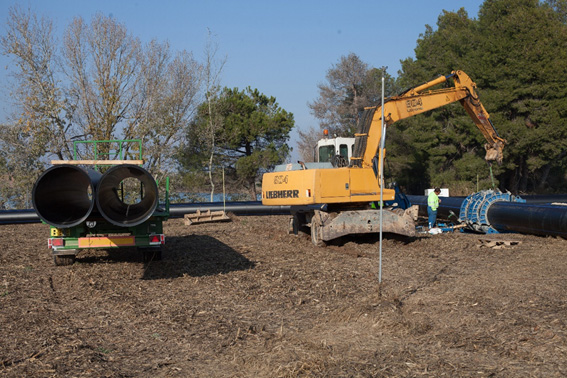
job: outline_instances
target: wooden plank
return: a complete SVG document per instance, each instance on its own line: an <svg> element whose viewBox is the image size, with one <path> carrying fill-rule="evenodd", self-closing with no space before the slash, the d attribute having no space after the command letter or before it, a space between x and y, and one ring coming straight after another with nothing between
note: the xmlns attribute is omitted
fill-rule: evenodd
<svg viewBox="0 0 567 378"><path fill-rule="evenodd" d="M144 164L144 160L52 160L50 164L57 165L65 164L74 165L118 165L125 164L140 165Z"/></svg>
<svg viewBox="0 0 567 378"><path fill-rule="evenodd" d="M202 211L197 209L196 213L188 214L184 214L184 221L185 225L189 225L201 223L211 222L230 221L230 219L224 211L216 211L212 212L209 210Z"/></svg>

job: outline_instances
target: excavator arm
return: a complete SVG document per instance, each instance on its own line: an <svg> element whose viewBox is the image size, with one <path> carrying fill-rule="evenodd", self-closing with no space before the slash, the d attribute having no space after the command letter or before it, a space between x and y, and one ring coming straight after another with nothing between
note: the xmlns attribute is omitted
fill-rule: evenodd
<svg viewBox="0 0 567 378"><path fill-rule="evenodd" d="M440 77L417 87L411 89L397 96L389 97L384 104L384 119L386 127L400 120L435 109L457 101L461 103L470 117L486 139L485 147L486 151L485 160L502 162L505 140L499 136L491 121L488 113L480 101L476 89L476 85L464 71L454 71L449 75ZM382 132L381 123L381 117L382 111L381 107L372 107L366 109L361 119L359 133L355 134L356 139L353 157L353 165L365 167L371 167L378 150ZM454 87L430 90L430 88L448 81L451 77L454 82Z"/></svg>

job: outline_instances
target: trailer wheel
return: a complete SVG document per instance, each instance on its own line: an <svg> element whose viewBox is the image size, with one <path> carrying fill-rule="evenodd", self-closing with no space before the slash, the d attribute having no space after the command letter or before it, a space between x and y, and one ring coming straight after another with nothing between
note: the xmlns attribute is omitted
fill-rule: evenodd
<svg viewBox="0 0 567 378"><path fill-rule="evenodd" d="M65 266L72 265L75 263L76 257L74 254L72 255L55 255L53 256L55 265L58 266Z"/></svg>
<svg viewBox="0 0 567 378"><path fill-rule="evenodd" d="M148 263L152 261L160 261L162 258L162 250L161 246L157 247L139 247L138 250L142 252L143 256L143 259L144 263Z"/></svg>

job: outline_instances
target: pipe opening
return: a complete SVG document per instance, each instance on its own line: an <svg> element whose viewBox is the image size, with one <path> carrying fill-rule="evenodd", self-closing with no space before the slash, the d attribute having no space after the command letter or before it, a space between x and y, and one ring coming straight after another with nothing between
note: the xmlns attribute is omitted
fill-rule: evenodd
<svg viewBox="0 0 567 378"><path fill-rule="evenodd" d="M145 196L145 186L138 178L132 177L128 177L120 182L119 187L119 197L125 205L136 205L142 202L142 201Z"/></svg>
<svg viewBox="0 0 567 378"><path fill-rule="evenodd" d="M93 195L96 183L100 174L93 171L89 172L79 167L69 165L53 166L44 172L38 179L35 184L32 193L32 199L33 205L39 217L45 222L55 227L62 228L72 227L81 223L89 216L94 207L94 202Z"/></svg>
<svg viewBox="0 0 567 378"><path fill-rule="evenodd" d="M152 176L147 171L140 167L132 165L121 165L110 168L102 177L96 191L96 202L99 211L104 218L111 223L118 226L135 226L144 222L154 213L158 203L158 193L157 186Z"/></svg>

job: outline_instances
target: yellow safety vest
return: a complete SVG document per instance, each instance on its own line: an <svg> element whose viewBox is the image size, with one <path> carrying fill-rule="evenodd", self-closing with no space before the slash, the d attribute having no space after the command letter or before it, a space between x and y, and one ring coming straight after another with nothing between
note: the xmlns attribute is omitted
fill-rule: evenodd
<svg viewBox="0 0 567 378"><path fill-rule="evenodd" d="M439 198L437 194L433 191L428 196L428 207L429 207L434 211L436 211L439 205Z"/></svg>

